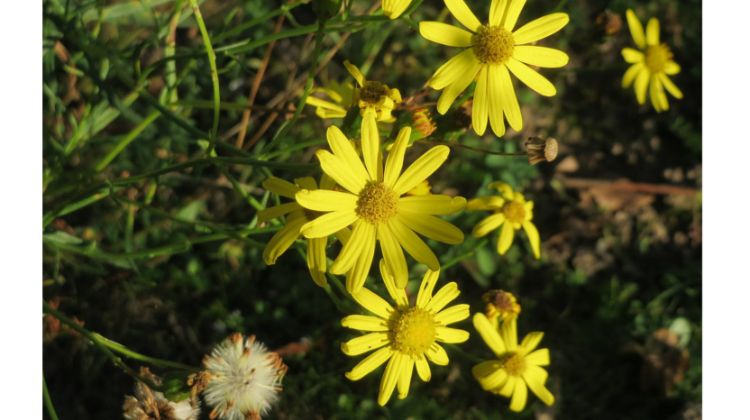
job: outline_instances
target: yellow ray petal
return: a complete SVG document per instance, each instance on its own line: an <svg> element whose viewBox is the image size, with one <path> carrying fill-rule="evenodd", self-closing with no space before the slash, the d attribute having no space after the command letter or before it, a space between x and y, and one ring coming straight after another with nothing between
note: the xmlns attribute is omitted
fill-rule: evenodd
<svg viewBox="0 0 750 420"><path fill-rule="evenodd" d="M481 26L480 22L466 4L464 0L445 0L445 4L453 16L464 26L468 29L474 32Z"/></svg>
<svg viewBox="0 0 750 420"><path fill-rule="evenodd" d="M349 73L354 77L360 87L364 85L365 81L365 77L364 76L359 69L359 68L354 65L347 60L343 63Z"/></svg>
<svg viewBox="0 0 750 420"><path fill-rule="evenodd" d="M469 339L469 332L460 329L445 327L436 327L435 334L436 332L436 339L442 342L447 343L462 343Z"/></svg>
<svg viewBox="0 0 750 420"><path fill-rule="evenodd" d="M398 396L399 399L403 399L407 397L409 390L412 376L414 368L414 362L413 358L409 357L404 357L401 368L401 372L397 382Z"/></svg>
<svg viewBox="0 0 750 420"><path fill-rule="evenodd" d="M361 143L363 159L368 173L371 180L377 180L382 179L383 175L382 156L380 149L380 138L377 126L376 118L376 111L372 108L367 108L362 116L361 133Z"/></svg>
<svg viewBox="0 0 750 420"><path fill-rule="evenodd" d="M682 99L683 95L682 91L676 86L666 74L659 74L659 78L666 89L671 95L678 99Z"/></svg>
<svg viewBox="0 0 750 420"><path fill-rule="evenodd" d="M498 254L503 255L505 254L512 244L514 236L514 229L510 223L504 223L501 228L497 244L497 250Z"/></svg>
<svg viewBox="0 0 750 420"><path fill-rule="evenodd" d="M487 197L482 197L471 199L467 204L466 210L495 210L500 208L504 205L505 201L502 197L498 196L485 196Z"/></svg>
<svg viewBox="0 0 750 420"><path fill-rule="evenodd" d="M463 232L458 228L452 224L443 220L430 215L409 213L403 212L398 215L399 220L409 228L426 237L443 243L452 244L459 244L463 242L464 238Z"/></svg>
<svg viewBox="0 0 750 420"><path fill-rule="evenodd" d="M293 211L301 210L301 207L295 202L291 202L267 208L262 210L257 213L258 223L264 223L270 220L280 217Z"/></svg>
<svg viewBox="0 0 750 420"><path fill-rule="evenodd" d="M532 352L525 357L525 362L526 360L527 365L546 366L550 364L550 356L549 349L543 348L544 349L539 349Z"/></svg>
<svg viewBox="0 0 750 420"><path fill-rule="evenodd" d="M521 342L519 351L522 355L526 355L535 350L541 341L544 335L542 332L535 331L527 334Z"/></svg>
<svg viewBox="0 0 750 420"><path fill-rule="evenodd" d="M264 262L268 265L273 265L276 261L294 242L300 236L300 229L305 223L305 218L297 218L292 220L289 220L285 226L273 236L264 249L263 256Z"/></svg>
<svg viewBox="0 0 750 420"><path fill-rule="evenodd" d="M511 319L503 323L500 329L500 334L505 345L508 351L516 351L518 347L517 338L517 321L515 318L511 318Z"/></svg>
<svg viewBox="0 0 750 420"><path fill-rule="evenodd" d="M505 220L505 216L501 213L497 213L489 216L481 220L473 229L472 233L476 238L480 238L486 235L501 226Z"/></svg>
<svg viewBox="0 0 750 420"><path fill-rule="evenodd" d="M326 133L328 142L332 152L346 164L347 164L353 175L364 180L373 180L368 175L368 173L352 143L337 126L330 126Z"/></svg>
<svg viewBox="0 0 750 420"><path fill-rule="evenodd" d="M419 25L420 34L426 39L443 45L455 47L470 47L472 44L472 33L458 27L440 22L430 21L422 21Z"/></svg>
<svg viewBox="0 0 750 420"><path fill-rule="evenodd" d="M412 0L385 0L382 2L382 6L385 16L392 20L398 18L407 8L410 4Z"/></svg>
<svg viewBox="0 0 750 420"><path fill-rule="evenodd" d="M541 95L550 97L556 95L556 89L550 81L533 69L513 58L509 58L505 63L508 68L516 77L530 88Z"/></svg>
<svg viewBox="0 0 750 420"><path fill-rule="evenodd" d="M555 400L554 396L552 394L544 385L546 378L546 372L542 369L535 366L529 366L523 374L522 376L531 391L544 403L549 406L553 404ZM543 375L538 371L542 371Z"/></svg>
<svg viewBox="0 0 750 420"><path fill-rule="evenodd" d="M516 24L523 8L527 0L509 0L509 4L507 7L507 11L503 18L503 27L508 31L512 31Z"/></svg>
<svg viewBox="0 0 750 420"><path fill-rule="evenodd" d="M320 238L308 239L306 262L311 275L316 284L322 287L327 284L326 276L327 260L325 251L327 243L327 237L325 238Z"/></svg>
<svg viewBox="0 0 750 420"><path fill-rule="evenodd" d="M507 348L503 340L498 332L489 321L483 313L476 313L473 317L472 321L475 328L489 348L499 357L507 351Z"/></svg>
<svg viewBox="0 0 750 420"><path fill-rule="evenodd" d="M378 332L389 331L388 321L379 317L366 315L350 315L343 318L341 322L342 326L347 328L371 332Z"/></svg>
<svg viewBox="0 0 750 420"><path fill-rule="evenodd" d="M569 18L567 14L563 13L553 13L531 21L514 32L513 37L516 45L521 45L540 40L557 32L567 25Z"/></svg>
<svg viewBox="0 0 750 420"><path fill-rule="evenodd" d="M658 45L660 43L660 39L659 32L660 28L659 21L655 18L652 17L648 22L646 29L646 39L647 45L652 46Z"/></svg>
<svg viewBox="0 0 750 420"><path fill-rule="evenodd" d="M649 96L654 109L658 112L664 111L662 104L658 95L660 87L661 86L659 81L657 77L652 77L649 84Z"/></svg>
<svg viewBox="0 0 750 420"><path fill-rule="evenodd" d="M373 258L376 244L376 236L372 235L367 238L359 257L358 258L353 267L347 274L346 281L346 288L349 293L354 294L360 291L366 280L369 273Z"/></svg>
<svg viewBox="0 0 750 420"><path fill-rule="evenodd" d="M397 181L403 166L405 151L408 145L411 132L411 128L407 126L400 130L386 160L383 183L387 186L392 188Z"/></svg>
<svg viewBox="0 0 750 420"><path fill-rule="evenodd" d="M387 364L386 369L381 381L379 389L378 402L379 405L383 406L387 403L391 396L397 383L398 379L401 374L404 363L404 358L409 357L397 352L395 352Z"/></svg>
<svg viewBox="0 0 750 420"><path fill-rule="evenodd" d="M645 71L645 65L642 63L636 63L638 64L631 65L625 73L622 80L622 88L626 88L630 87L635 79L641 71Z"/></svg>
<svg viewBox="0 0 750 420"><path fill-rule="evenodd" d="M516 412L522 411L526 404L528 393L527 384L522 380L517 379L514 388L513 393L510 404L510 410Z"/></svg>
<svg viewBox="0 0 750 420"><path fill-rule="evenodd" d="M449 282L439 289L425 307L424 309L435 314L438 313L446 306L460 295L460 291L456 282Z"/></svg>
<svg viewBox="0 0 750 420"><path fill-rule="evenodd" d="M644 61L645 57L641 51L636 50L632 48L626 48L623 48L621 52L624 59L627 63L635 64Z"/></svg>
<svg viewBox="0 0 750 420"><path fill-rule="evenodd" d="M504 384L497 392L501 395L507 398L511 397L515 388L516 382L522 379L513 376L509 376Z"/></svg>
<svg viewBox="0 0 750 420"><path fill-rule="evenodd" d="M357 337L341 344L341 349L343 353L349 356L356 356L379 348L389 343L388 334L383 332L373 332Z"/></svg>
<svg viewBox="0 0 750 420"><path fill-rule="evenodd" d="M427 350L425 354L429 360L435 364L440 366L444 366L448 365L449 361L448 356L443 347L438 344L434 342Z"/></svg>
<svg viewBox="0 0 750 420"><path fill-rule="evenodd" d="M399 212L406 212L418 214L443 215L452 214L460 211L464 209L466 205L466 199L462 197L452 197L447 195L429 194L428 195L410 196L404 196L399 199Z"/></svg>
<svg viewBox="0 0 750 420"><path fill-rule="evenodd" d="M489 120L492 130L496 136L501 137L504 135L506 130L503 115L503 84L504 80L501 79L500 68L505 69L504 64L490 64L488 70L487 80L488 102L489 107L488 112Z"/></svg>
<svg viewBox="0 0 750 420"><path fill-rule="evenodd" d="M393 355L393 351L388 347L384 347L369 355L361 361L350 371L345 373L345 375L349 380L356 381L362 378L379 367Z"/></svg>
<svg viewBox="0 0 750 420"><path fill-rule="evenodd" d="M533 254L536 259L540 259L540 238L539 233L535 225L530 222L524 222L522 225L525 232L526 232Z"/></svg>
<svg viewBox="0 0 750 420"><path fill-rule="evenodd" d="M336 274L344 274L352 268L358 259L367 248L365 244L375 236L375 228L372 224L359 220L354 225L351 237L344 246L331 267L331 273Z"/></svg>
<svg viewBox="0 0 750 420"><path fill-rule="evenodd" d="M469 305L465 304L457 304L449 307L441 311L434 316L434 321L439 325L447 325L467 319L470 316Z"/></svg>
<svg viewBox="0 0 750 420"><path fill-rule="evenodd" d="M316 155L321 165L321 169L337 183L350 192L357 194L365 187L367 181L367 177L359 177L350 170L350 166L340 158L329 152L323 149L316 151Z"/></svg>
<svg viewBox="0 0 750 420"><path fill-rule="evenodd" d="M559 68L568 64L569 60L569 56L564 52L556 49L538 46L521 45L514 47L514 48L512 57L524 63L529 65L547 68Z"/></svg>
<svg viewBox="0 0 750 420"><path fill-rule="evenodd" d="M484 134L487 125L489 110L489 88L487 79L490 66L484 65L481 68L477 77L477 83L475 89L472 110L472 126L474 131L480 136Z"/></svg>
<svg viewBox="0 0 750 420"><path fill-rule="evenodd" d="M648 89L650 77L650 73L645 67L638 75L636 78L634 88L636 93L636 97L639 104L643 105L645 102L646 96Z"/></svg>
<svg viewBox="0 0 750 420"><path fill-rule="evenodd" d="M492 0L490 8L489 17L489 22L491 26L500 26L502 23L502 19L505 13L507 6L507 0Z"/></svg>
<svg viewBox="0 0 750 420"><path fill-rule="evenodd" d="M496 78L499 82L498 84L501 103L505 116L510 126L517 131L521 130L523 125L523 121L521 112L511 77L506 66L504 65L494 66Z"/></svg>
<svg viewBox="0 0 750 420"><path fill-rule="evenodd" d="M350 193L331 190L318 189L314 190L300 190L294 197L300 205L306 209L323 212L336 211L352 211L356 208L358 196Z"/></svg>
<svg viewBox="0 0 750 420"><path fill-rule="evenodd" d="M446 146L440 145L431 148L411 164L401 175L393 188L394 192L400 196L412 189L430 176L444 163L450 153L450 149Z"/></svg>
<svg viewBox="0 0 750 420"><path fill-rule="evenodd" d="M421 238L416 235L413 231L402 223L397 217L388 221L390 229L402 247L416 260L428 266L429 269L435 271L439 270L439 261L433 252Z"/></svg>
<svg viewBox="0 0 750 420"><path fill-rule="evenodd" d="M456 55L440 66L427 83L432 88L439 90L458 82L467 78L471 81L473 78L472 71L475 74L480 65L472 49L467 49Z"/></svg>
<svg viewBox="0 0 750 420"><path fill-rule="evenodd" d="M416 307L424 308L429 302L432 297L433 290L436 284L440 274L439 270L434 271L428 270L423 277L418 293L416 303Z"/></svg>
<svg viewBox="0 0 750 420"><path fill-rule="evenodd" d="M302 234L307 238L321 238L331 235L348 226L358 219L358 217L352 209L351 211L337 211L328 213L318 217L317 218L302 225L301 230Z"/></svg>
<svg viewBox="0 0 750 420"><path fill-rule="evenodd" d="M359 292L352 294L352 297L358 304L374 314L385 319L389 319L390 316L394 309L389 303L373 292L366 288L362 288Z"/></svg>
<svg viewBox="0 0 750 420"><path fill-rule="evenodd" d="M646 49L646 41L643 28L641 22L632 10L628 9L626 13L626 16L631 35L635 44L641 49Z"/></svg>
<svg viewBox="0 0 750 420"><path fill-rule="evenodd" d="M508 378L507 372L502 367L502 362L495 360L482 362L472 367L472 373L474 377L480 384L480 385L484 390L491 391L504 385Z"/></svg>
<svg viewBox="0 0 750 420"><path fill-rule="evenodd" d="M381 259L379 265L380 273L389 294L397 306L408 306L409 302L404 288L398 288L396 285L395 279L383 259Z"/></svg>
<svg viewBox="0 0 750 420"><path fill-rule="evenodd" d="M674 75L678 74L681 70L680 65L673 61L669 61L665 66L664 70L665 74L670 75Z"/></svg>
<svg viewBox="0 0 750 420"><path fill-rule="evenodd" d="M299 189L297 186L283 179L272 176L264 180L262 184L265 189L277 195L293 199L295 194Z"/></svg>
<svg viewBox="0 0 750 420"><path fill-rule="evenodd" d="M408 281L408 269L403 251L389 224L382 223L377 226L377 233L381 251L386 264L395 281L396 288L404 288Z"/></svg>
<svg viewBox="0 0 750 420"><path fill-rule="evenodd" d="M431 378L431 370L427 361L424 355L419 355L415 361L415 365L418 375L423 382L428 382Z"/></svg>

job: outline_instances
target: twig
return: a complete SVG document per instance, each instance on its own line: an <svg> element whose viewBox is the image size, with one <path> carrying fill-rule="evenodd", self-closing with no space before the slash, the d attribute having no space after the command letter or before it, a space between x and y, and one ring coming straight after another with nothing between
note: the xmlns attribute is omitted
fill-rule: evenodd
<svg viewBox="0 0 750 420"><path fill-rule="evenodd" d="M644 183L632 182L626 179L616 180L608 180L577 178L572 178L560 176L556 178L565 186L569 188L581 189L604 188L611 190L626 192L669 195L678 195L693 196L697 194L698 189L691 187L687 187L663 184Z"/></svg>

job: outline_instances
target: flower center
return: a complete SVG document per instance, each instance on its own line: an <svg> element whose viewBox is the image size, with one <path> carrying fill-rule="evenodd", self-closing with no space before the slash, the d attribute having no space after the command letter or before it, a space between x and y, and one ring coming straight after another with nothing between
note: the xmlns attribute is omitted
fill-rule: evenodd
<svg viewBox="0 0 750 420"><path fill-rule="evenodd" d="M393 349L412 356L416 356L423 353L431 346L435 339L435 323L432 314L418 307L410 307L395 311L390 322L390 337Z"/></svg>
<svg viewBox="0 0 750 420"><path fill-rule="evenodd" d="M647 66L652 73L659 73L663 71L667 64L673 57L672 52L666 44L649 46L646 52L645 62Z"/></svg>
<svg viewBox="0 0 750 420"><path fill-rule="evenodd" d="M526 212L523 204L519 202L515 201L510 201L503 206L502 211L506 219L511 222L516 223L523 223L525 220Z"/></svg>
<svg viewBox="0 0 750 420"><path fill-rule="evenodd" d="M356 210L357 214L363 219L373 224L384 222L388 220L397 214L398 206L398 197L395 192L386 186L381 182L369 182L359 194Z"/></svg>
<svg viewBox="0 0 750 420"><path fill-rule="evenodd" d="M514 45L514 39L512 33L499 26L481 26L477 32L472 37L473 50L478 59L483 63L502 63L512 56Z"/></svg>
<svg viewBox="0 0 750 420"><path fill-rule="evenodd" d="M507 355L503 360L503 368L507 371L510 376L519 376L523 374L526 369L526 364L525 359L520 353L514 352Z"/></svg>
<svg viewBox="0 0 750 420"><path fill-rule="evenodd" d="M385 84L375 81L365 81L364 86L360 90L360 99L364 101L372 104L376 104L380 101L381 97L388 95L388 88Z"/></svg>

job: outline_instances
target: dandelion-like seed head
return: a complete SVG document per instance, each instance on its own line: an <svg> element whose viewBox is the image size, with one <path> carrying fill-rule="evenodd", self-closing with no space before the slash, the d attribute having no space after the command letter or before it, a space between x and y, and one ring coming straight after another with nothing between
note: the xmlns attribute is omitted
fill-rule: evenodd
<svg viewBox="0 0 750 420"><path fill-rule="evenodd" d="M434 317L430 312L418 307L409 307L394 311L394 313L391 319L390 331L392 347L398 351L412 356L416 356L425 352L432 344L435 340L436 331Z"/></svg>
<svg viewBox="0 0 750 420"><path fill-rule="evenodd" d="M526 213L523 203L513 200L514 201L509 201L502 206L502 211L506 219L513 223L522 223L525 221Z"/></svg>
<svg viewBox="0 0 750 420"><path fill-rule="evenodd" d="M360 99L373 105L378 104L382 97L389 95L389 87L382 83L377 81L367 80L364 85L360 90Z"/></svg>
<svg viewBox="0 0 750 420"><path fill-rule="evenodd" d="M646 65L652 73L659 73L663 72L668 63L673 59L673 54L667 44L661 44L649 46L646 51L645 61Z"/></svg>
<svg viewBox="0 0 750 420"><path fill-rule="evenodd" d="M372 224L376 224L384 222L396 215L398 211L398 197L396 193L382 182L369 182L360 193L357 201L356 212L360 217Z"/></svg>
<svg viewBox="0 0 750 420"><path fill-rule="evenodd" d="M472 37L472 43L474 52L480 62L493 64L496 63L502 63L512 56L515 44L513 34L501 26L494 26L482 25Z"/></svg>
<svg viewBox="0 0 750 420"><path fill-rule="evenodd" d="M214 348L210 356L206 357L203 362L208 380L204 393L207 403L213 407L211 418L221 418L227 420L243 420L249 418L257 418L266 413L278 398L278 394L281 389L281 382L287 368L276 353L268 351L263 344L255 341L255 337L251 336L246 339L239 333L235 333Z"/></svg>
<svg viewBox="0 0 750 420"><path fill-rule="evenodd" d="M507 371L508 375L517 377L522 375L526 369L526 361L524 356L518 352L511 352L504 357L502 361L503 368Z"/></svg>

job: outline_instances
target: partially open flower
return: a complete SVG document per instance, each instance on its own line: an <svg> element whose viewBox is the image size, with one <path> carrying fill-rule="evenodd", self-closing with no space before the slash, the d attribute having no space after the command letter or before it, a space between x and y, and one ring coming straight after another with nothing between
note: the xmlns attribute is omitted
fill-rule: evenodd
<svg viewBox="0 0 750 420"><path fill-rule="evenodd" d="M203 362L207 379L204 395L206 401L213 409L210 415L211 419L235 420L258 419L267 412L278 397L282 380L287 368L278 354L274 352L269 352L263 344L255 341L255 337L251 336L246 339L240 333L235 333L214 348L210 356L206 356Z"/></svg>
<svg viewBox="0 0 750 420"><path fill-rule="evenodd" d="M391 113L397 104L402 103L402 98L399 90L395 88L391 88L387 85L378 81L367 80L359 68L345 60L344 64L347 70L356 80L358 89L355 90L355 98L363 116L367 109L372 109L376 111L377 121L384 122L392 122L396 120Z"/></svg>
<svg viewBox="0 0 750 420"><path fill-rule="evenodd" d="M123 416L125 420L197 420L200 413L200 409L191 405L190 399L185 399L178 402L171 401L166 398L163 393L152 390L149 386L140 381L136 383L134 391L135 396L126 396L123 405ZM145 366L140 369L140 377L148 380L157 385L161 385L161 379L155 375Z"/></svg>
<svg viewBox="0 0 750 420"><path fill-rule="evenodd" d="M490 322L497 328L500 322L508 322L517 318L521 311L521 307L512 293L501 290L491 290L483 294L482 298L486 303L486 309L485 313Z"/></svg>
<svg viewBox="0 0 750 420"><path fill-rule="evenodd" d="M544 139L537 137L529 137L524 144L527 150L528 159L530 164L534 165L544 161L549 162L554 161L558 153L558 142L553 138Z"/></svg>

